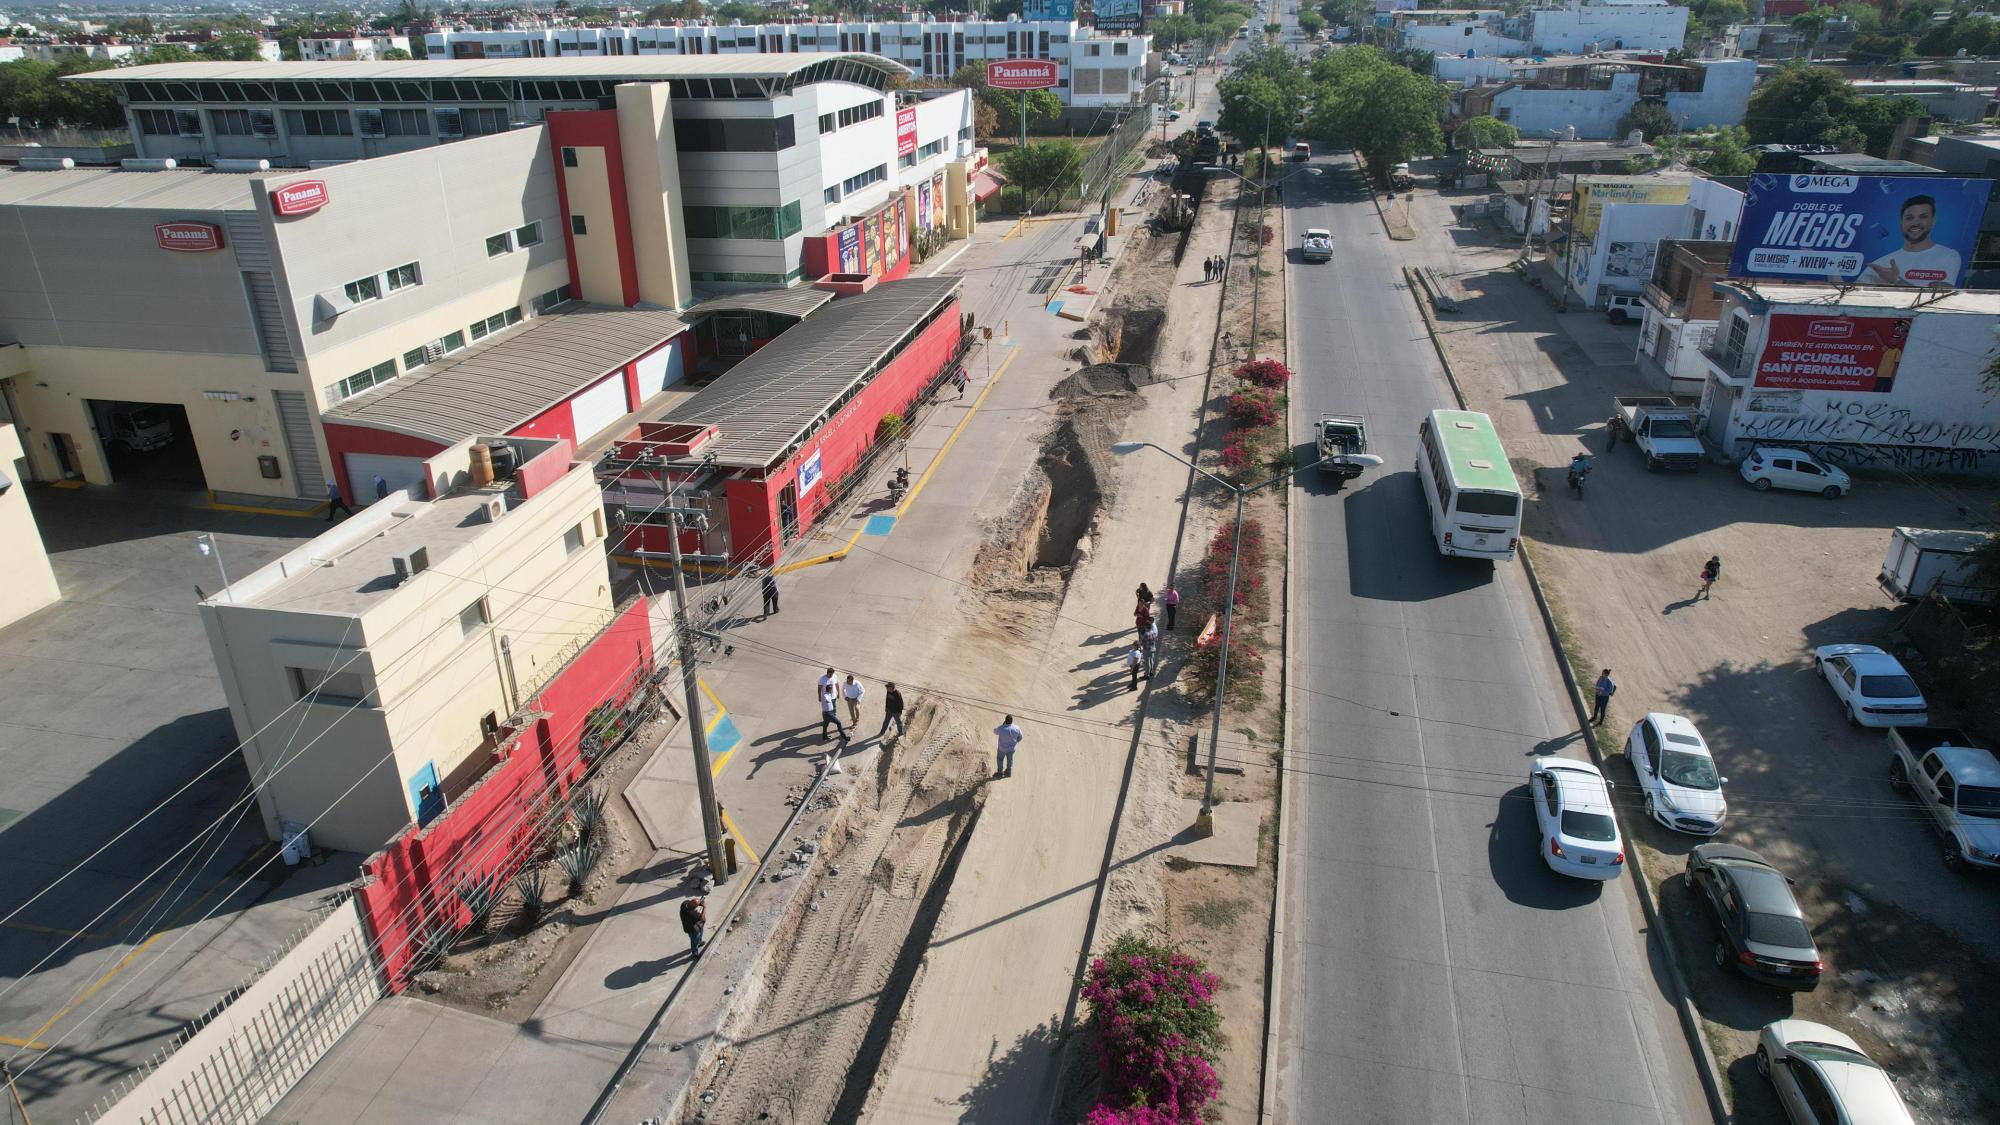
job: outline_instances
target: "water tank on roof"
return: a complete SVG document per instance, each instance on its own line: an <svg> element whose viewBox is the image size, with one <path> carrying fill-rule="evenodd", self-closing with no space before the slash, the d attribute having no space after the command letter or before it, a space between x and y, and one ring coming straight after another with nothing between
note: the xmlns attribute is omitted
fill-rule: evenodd
<svg viewBox="0 0 2000 1125"><path fill-rule="evenodd" d="M126 170L135 171L151 171L172 170L178 167L178 162L172 158L125 158L120 161L121 167Z"/></svg>
<svg viewBox="0 0 2000 1125"><path fill-rule="evenodd" d="M67 170L75 167L75 161L67 157L32 156L21 158L18 162L18 167L25 170L51 171L56 170Z"/></svg>

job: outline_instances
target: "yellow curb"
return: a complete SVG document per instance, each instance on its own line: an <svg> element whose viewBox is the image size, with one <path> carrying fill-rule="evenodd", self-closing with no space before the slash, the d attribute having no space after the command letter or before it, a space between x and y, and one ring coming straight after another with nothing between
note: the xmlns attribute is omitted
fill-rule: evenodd
<svg viewBox="0 0 2000 1125"><path fill-rule="evenodd" d="M740 849L748 855L750 863L754 865L760 862L758 855L750 846L725 809L721 811L721 820L730 834L736 841Z"/></svg>
<svg viewBox="0 0 2000 1125"><path fill-rule="evenodd" d="M209 510L301 518L314 518L326 515L330 503L322 502L306 509L289 509L225 503L216 501L214 492L210 491L206 506Z"/></svg>

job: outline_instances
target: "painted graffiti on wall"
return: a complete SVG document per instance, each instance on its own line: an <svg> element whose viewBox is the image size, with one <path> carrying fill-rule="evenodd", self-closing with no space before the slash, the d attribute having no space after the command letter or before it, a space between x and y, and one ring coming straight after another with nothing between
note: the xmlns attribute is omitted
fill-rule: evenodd
<svg viewBox="0 0 2000 1125"><path fill-rule="evenodd" d="M1760 394L1753 397L1741 420L1741 435L1753 441L1847 445L1901 449L1906 452L1947 454L1965 452L1983 455L2000 455L2000 421L1919 417L1909 408L1893 406L1874 398L1829 397L1816 409L1806 409L1778 395Z"/></svg>
<svg viewBox="0 0 2000 1125"><path fill-rule="evenodd" d="M1820 460L1854 470L1978 474L1989 475L2000 472L2000 453L1992 450L1857 444L1845 445L1793 442Z"/></svg>

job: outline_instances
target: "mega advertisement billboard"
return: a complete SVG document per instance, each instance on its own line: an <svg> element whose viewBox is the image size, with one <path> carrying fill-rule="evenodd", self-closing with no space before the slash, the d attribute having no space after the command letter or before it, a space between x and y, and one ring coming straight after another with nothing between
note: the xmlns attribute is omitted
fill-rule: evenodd
<svg viewBox="0 0 2000 1125"><path fill-rule="evenodd" d="M1912 321L1909 317L1826 316L1774 313L1770 318L1769 333L1753 377L1753 386L1759 390L1828 391L1850 393L1887 393L1893 390L1894 380L1909 339Z"/></svg>
<svg viewBox="0 0 2000 1125"><path fill-rule="evenodd" d="M1095 26L1102 30L1139 30L1142 24L1142 9L1141 0L1094 0Z"/></svg>
<svg viewBox="0 0 2000 1125"><path fill-rule="evenodd" d="M1957 286L1972 255L1992 181L1983 179L1802 174L1758 174L1751 178L1731 259L1730 276L1751 279L1788 279L1886 286Z"/></svg>

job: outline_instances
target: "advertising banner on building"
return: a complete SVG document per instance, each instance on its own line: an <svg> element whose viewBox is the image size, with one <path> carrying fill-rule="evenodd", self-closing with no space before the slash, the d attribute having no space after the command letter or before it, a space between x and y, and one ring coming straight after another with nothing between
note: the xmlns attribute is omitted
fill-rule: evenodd
<svg viewBox="0 0 2000 1125"><path fill-rule="evenodd" d="M1908 317L1820 316L1776 313L1771 316L1768 338L1756 366L1753 383L1758 390L1832 391L1850 393L1890 393L1909 338L1912 320Z"/></svg>
<svg viewBox="0 0 2000 1125"><path fill-rule="evenodd" d="M1593 241L1601 221L1604 207L1610 204L1631 203L1656 204L1685 204L1688 198L1688 182L1610 181L1583 179L1577 186L1577 216L1574 233L1586 241Z"/></svg>
<svg viewBox="0 0 2000 1125"><path fill-rule="evenodd" d="M1069 21L1075 18L1075 0L1025 0L1023 7L1023 19L1029 21Z"/></svg>
<svg viewBox="0 0 2000 1125"><path fill-rule="evenodd" d="M1056 88L1059 83L1058 63L1050 60L1020 59L1016 60L992 60L987 63L987 84L992 88L1012 91Z"/></svg>
<svg viewBox="0 0 2000 1125"><path fill-rule="evenodd" d="M932 204L931 185L928 180L917 185L917 210L919 226L927 230L931 225Z"/></svg>
<svg viewBox="0 0 2000 1125"><path fill-rule="evenodd" d="M1761 174L1753 176L1746 194L1730 267L1730 277L1843 282L1876 286L1958 286L1973 251L1993 181L1983 179L1803 174Z"/></svg>
<svg viewBox="0 0 2000 1125"><path fill-rule="evenodd" d="M1094 5L1095 25L1100 30L1135 31L1140 29L1142 22L1142 0L1096 0Z"/></svg>
<svg viewBox="0 0 2000 1125"><path fill-rule="evenodd" d="M823 475L822 452L816 449L800 466L797 475L797 493L801 500L811 491Z"/></svg>
<svg viewBox="0 0 2000 1125"><path fill-rule="evenodd" d="M861 247L862 232L859 223L841 229L838 233L840 272L847 274L860 274L863 270L863 263Z"/></svg>
<svg viewBox="0 0 2000 1125"><path fill-rule="evenodd" d="M896 119L897 137L897 153L899 157L914 154L918 148L917 111L915 107L907 107L898 110Z"/></svg>

